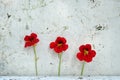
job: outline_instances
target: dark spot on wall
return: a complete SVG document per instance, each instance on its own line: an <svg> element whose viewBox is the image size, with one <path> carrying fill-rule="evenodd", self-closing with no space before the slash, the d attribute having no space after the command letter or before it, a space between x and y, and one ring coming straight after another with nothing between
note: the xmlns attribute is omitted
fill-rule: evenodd
<svg viewBox="0 0 120 80"><path fill-rule="evenodd" d="M41 34L44 34L44 32L41 32Z"/></svg>
<svg viewBox="0 0 120 80"><path fill-rule="evenodd" d="M48 26L46 29L48 30Z"/></svg>
<svg viewBox="0 0 120 80"><path fill-rule="evenodd" d="M9 32L9 35L12 36L12 34L13 33Z"/></svg>
<svg viewBox="0 0 120 80"><path fill-rule="evenodd" d="M99 43L98 46L98 48L96 48L98 52L100 51L105 47L104 44Z"/></svg>
<svg viewBox="0 0 120 80"><path fill-rule="evenodd" d="M104 48L104 45L100 44L97 44L102 47L100 48Z"/></svg>
<svg viewBox="0 0 120 80"><path fill-rule="evenodd" d="M39 2L41 7L43 7L47 6L46 2L44 1L46 0L40 0L40 2Z"/></svg>
<svg viewBox="0 0 120 80"><path fill-rule="evenodd" d="M74 16L70 15L72 16L67 16L68 19L72 18Z"/></svg>
<svg viewBox="0 0 120 80"><path fill-rule="evenodd" d="M3 30L4 30L4 28L0 28Z"/></svg>
<svg viewBox="0 0 120 80"><path fill-rule="evenodd" d="M89 0L94 3L96 1L94 0Z"/></svg>
<svg viewBox="0 0 120 80"><path fill-rule="evenodd" d="M27 0L30 2L28 3L30 7L31 3L31 0Z"/></svg>
<svg viewBox="0 0 120 80"><path fill-rule="evenodd" d="M101 31L105 29L105 26L103 26L99 24L100 25L96 25L95 27L96 31Z"/></svg>
<svg viewBox="0 0 120 80"><path fill-rule="evenodd" d="M68 30L68 26L63 26L63 31Z"/></svg>
<svg viewBox="0 0 120 80"><path fill-rule="evenodd" d="M89 0L91 9L98 7L101 5L101 1L97 0Z"/></svg>
<svg viewBox="0 0 120 80"><path fill-rule="evenodd" d="M74 77L76 74L73 74Z"/></svg>
<svg viewBox="0 0 120 80"><path fill-rule="evenodd" d="M7 72L7 76L11 73Z"/></svg>
<svg viewBox="0 0 120 80"><path fill-rule="evenodd" d="M98 25L100 26L96 26L96 30L102 30L102 26Z"/></svg>
<svg viewBox="0 0 120 80"><path fill-rule="evenodd" d="M5 63L1 62L0 63L0 70L4 70L5 68Z"/></svg>
<svg viewBox="0 0 120 80"><path fill-rule="evenodd" d="M90 75L87 76L90 77Z"/></svg>
<svg viewBox="0 0 120 80"><path fill-rule="evenodd" d="M18 21L21 22L21 18L19 18Z"/></svg>
<svg viewBox="0 0 120 80"><path fill-rule="evenodd" d="M84 78L81 76L77 78L80 79L80 80Z"/></svg>
<svg viewBox="0 0 120 80"><path fill-rule="evenodd" d="M11 15L7 13L8 20L11 16Z"/></svg>
<svg viewBox="0 0 120 80"><path fill-rule="evenodd" d="M0 42L2 39L1 38L1 34L0 37Z"/></svg>
<svg viewBox="0 0 120 80"><path fill-rule="evenodd" d="M27 30L29 30L29 26L27 24L25 28Z"/></svg>
<svg viewBox="0 0 120 80"><path fill-rule="evenodd" d="M75 1L78 2L78 0Z"/></svg>
<svg viewBox="0 0 120 80"><path fill-rule="evenodd" d="M93 49L95 49L95 45L93 43Z"/></svg>
<svg viewBox="0 0 120 80"><path fill-rule="evenodd" d="M101 47L104 48L104 46Z"/></svg>
<svg viewBox="0 0 120 80"><path fill-rule="evenodd" d="M53 65L53 63L50 63L50 65Z"/></svg>

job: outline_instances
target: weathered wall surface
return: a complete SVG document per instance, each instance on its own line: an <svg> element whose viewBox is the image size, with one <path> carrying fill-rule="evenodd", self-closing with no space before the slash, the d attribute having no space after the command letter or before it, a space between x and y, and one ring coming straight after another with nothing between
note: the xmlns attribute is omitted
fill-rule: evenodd
<svg viewBox="0 0 120 80"><path fill-rule="evenodd" d="M33 32L37 33L40 40L40 41L37 46L37 53L39 57L38 64L39 71L39 75L47 75L51 76L53 75L57 75L58 58L56 54L51 50L49 48L49 44L50 42L55 40L57 36L63 36L67 38L67 43L69 44L69 48L63 55L63 60L61 74L64 75L79 75L80 73L81 66L82 64L75 58L77 51L78 53L78 48L81 44L90 43L92 44L94 48L97 52L97 54L93 61L93 62L90 63L85 65L85 75L120 75L120 45L119 47L120 39L120 0L0 0L0 75L33 75L35 74L34 67L34 56L32 48L24 48L24 39L23 41L24 36Z"/></svg>

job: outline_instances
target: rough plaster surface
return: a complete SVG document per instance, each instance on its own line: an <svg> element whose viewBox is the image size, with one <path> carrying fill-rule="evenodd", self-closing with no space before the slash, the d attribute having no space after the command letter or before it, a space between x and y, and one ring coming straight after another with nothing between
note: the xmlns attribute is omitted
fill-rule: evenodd
<svg viewBox="0 0 120 80"><path fill-rule="evenodd" d="M69 49L63 54L62 61L62 66L61 75L65 76L68 75L74 76L80 74L81 65L83 65L75 58L77 51L78 53L78 48L81 44L90 43L92 44L94 49L96 50L97 54L93 61L93 62L90 63L85 65L85 75L120 75L120 45L119 47L120 35L120 0L0 0L0 75L6 75L10 76L15 75L28 75L30 76L35 74L34 67L34 56L32 48L24 48L24 39L23 41L24 36L33 32L37 33L40 40L40 41L37 46L37 54L39 58L38 62L39 74L39 75L44 76L53 76L57 75L58 57L53 51L49 49L49 44L50 42L55 40L57 36L63 36L67 38L67 42L69 45Z"/></svg>

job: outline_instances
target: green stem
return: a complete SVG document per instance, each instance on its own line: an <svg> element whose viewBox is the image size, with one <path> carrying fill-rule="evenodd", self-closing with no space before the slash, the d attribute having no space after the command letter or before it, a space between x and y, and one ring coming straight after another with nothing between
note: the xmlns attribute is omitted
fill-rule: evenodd
<svg viewBox="0 0 120 80"><path fill-rule="evenodd" d="M36 48L37 47L33 46L34 53L35 65L36 77L38 75L37 64L37 59Z"/></svg>
<svg viewBox="0 0 120 80"><path fill-rule="evenodd" d="M83 62L81 72L81 76L83 76L84 68L85 62Z"/></svg>
<svg viewBox="0 0 120 80"><path fill-rule="evenodd" d="M58 55L59 59L59 63L58 70L58 76L60 76L61 68L61 63L62 57L62 53L59 53Z"/></svg>

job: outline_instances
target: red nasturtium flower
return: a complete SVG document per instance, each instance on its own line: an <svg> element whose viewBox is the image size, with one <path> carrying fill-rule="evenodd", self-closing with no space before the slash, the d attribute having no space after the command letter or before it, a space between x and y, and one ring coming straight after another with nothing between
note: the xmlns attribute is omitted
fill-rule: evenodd
<svg viewBox="0 0 120 80"><path fill-rule="evenodd" d="M39 41L38 37L37 39L37 34L35 33L31 33L30 35L26 35L24 38L25 43L24 47L26 47L24 48L32 46L33 48L34 53L35 67L36 77L38 75L37 62L38 58L36 52L36 46L35 46Z"/></svg>
<svg viewBox="0 0 120 80"><path fill-rule="evenodd" d="M87 45L81 45L79 48L80 52L78 52L76 56L80 61L91 62L93 57L95 57L96 53L94 50L93 51L90 44L85 44Z"/></svg>
<svg viewBox="0 0 120 80"><path fill-rule="evenodd" d="M55 52L58 53L59 60L58 71L58 76L60 76L61 68L61 64L63 51L66 51L68 48L68 44L65 43L67 42L66 39L63 37L56 37L58 38L54 41L56 42L52 42L50 43L50 47L52 50L53 48Z"/></svg>
<svg viewBox="0 0 120 80"><path fill-rule="evenodd" d="M30 37L29 35L26 35L24 39L25 41L25 48L31 46L33 46L40 41L39 40L37 37L37 34L35 33L31 33Z"/></svg>
<svg viewBox="0 0 120 80"><path fill-rule="evenodd" d="M56 42L52 42L50 43L50 47L52 50L53 48L56 53L60 53L67 50L68 48L68 44L66 44L66 39L63 37L56 37L58 38L54 41Z"/></svg>

